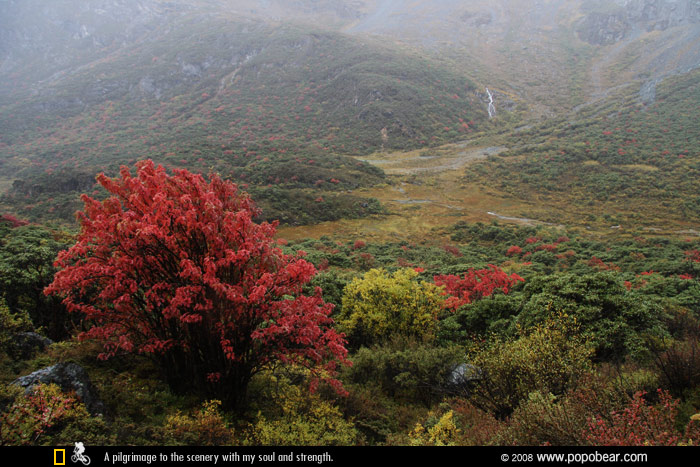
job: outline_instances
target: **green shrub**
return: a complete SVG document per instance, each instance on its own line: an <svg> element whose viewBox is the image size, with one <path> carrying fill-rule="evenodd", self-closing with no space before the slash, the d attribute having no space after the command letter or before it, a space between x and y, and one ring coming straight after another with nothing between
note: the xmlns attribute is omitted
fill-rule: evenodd
<svg viewBox="0 0 700 467"><path fill-rule="evenodd" d="M391 397L424 403L428 406L437 399L444 396L450 375L456 365L464 361L464 349L456 346L446 347L436 347L409 339L398 338L384 345L376 345L369 348L363 347L353 356L353 366L347 370L347 377L351 382L359 384L375 384Z"/></svg>
<svg viewBox="0 0 700 467"><path fill-rule="evenodd" d="M498 338L489 341L473 350L470 355L470 363L481 369L481 378L465 389L466 395L475 406L491 413L500 418L510 415L521 403L529 398L530 393L537 391L561 395L576 386L579 379L591 369L592 348L578 333L574 321L565 316L561 316L556 320L552 320L527 330L518 338L505 340Z"/></svg>
<svg viewBox="0 0 700 467"><path fill-rule="evenodd" d="M285 385L278 396L279 404L277 413L267 414L258 413L255 422L248 427L245 439L245 444L272 446L312 446L353 445L357 443L359 435L352 422L345 419L338 408L329 402L324 400L317 394L310 394L297 386Z"/></svg>
<svg viewBox="0 0 700 467"><path fill-rule="evenodd" d="M564 446L589 444L586 438L589 419L599 414L609 414L624 406L628 396L615 388L605 379L593 374L589 374L581 378L577 387L560 396L538 391L531 392L525 400L515 410L502 429L492 440L493 444L508 445L530 445L539 446L543 445Z"/></svg>
<svg viewBox="0 0 700 467"><path fill-rule="evenodd" d="M17 358L19 354L15 341L14 335L21 332L31 331L33 328L28 314L22 310L15 313L11 312L0 296L0 352L4 353L12 358Z"/></svg>
<svg viewBox="0 0 700 467"><path fill-rule="evenodd" d="M525 287L526 302L516 320L523 326L528 326L545 321L551 313L565 313L575 317L580 326L580 332L590 340L596 351L596 357L601 360L620 361L629 356L642 360L650 357L650 351L655 348L660 338L668 335L662 324L664 310L657 302L632 291L627 290L617 273L607 271L590 274L562 274L533 278Z"/></svg>

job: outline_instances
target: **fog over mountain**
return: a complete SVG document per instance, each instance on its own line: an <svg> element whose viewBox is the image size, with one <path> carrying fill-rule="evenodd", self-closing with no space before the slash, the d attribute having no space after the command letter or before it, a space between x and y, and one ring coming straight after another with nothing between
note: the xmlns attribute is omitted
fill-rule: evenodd
<svg viewBox="0 0 700 467"><path fill-rule="evenodd" d="M700 51L695 46L700 36L700 6L693 0L618 0L614 2L559 0L533 2L517 0L483 1L442 0L427 2L414 2L406 0L362 1L265 1L211 0L207 1L113 0L78 1L4 0L0 6L0 74L3 78L2 94L23 92L32 85L35 92L70 75L79 69L131 48L163 47L158 43L176 32L184 39L187 29L202 23L218 21L216 27L243 22L277 27L291 22L344 33L358 40L370 35L420 48L425 53L448 57L463 72L512 90L525 99L544 100L553 110L559 105L572 104L558 87L567 87L591 95L640 77L650 82L672 73L688 71L700 65ZM216 46L231 46L234 39L230 38ZM187 52L188 44L182 42L177 45ZM543 86L548 86L551 92L543 92ZM207 63L204 55L199 61Z"/></svg>
<svg viewBox="0 0 700 467"><path fill-rule="evenodd" d="M610 101L617 96L635 94L637 103L653 104L662 79L691 71L700 65L700 2L689 0L636 0L609 2L586 0L415 1L401 0L266 1L220 0L2 0L0 4L0 164L4 187L35 173L78 166L90 172L147 157L173 164L195 164L199 171L215 169L259 183L300 176L279 168L280 157L290 168L289 154L303 152L334 155L327 168L357 164L361 173L377 169L362 161L342 162L344 156L365 155L377 150L412 149L458 141L477 131L507 131L507 126L522 126ZM296 163L306 187L325 177L317 170L303 170ZM269 159L274 152L275 168L261 169L256 157ZM358 172L346 186L357 187L363 177Z"/></svg>

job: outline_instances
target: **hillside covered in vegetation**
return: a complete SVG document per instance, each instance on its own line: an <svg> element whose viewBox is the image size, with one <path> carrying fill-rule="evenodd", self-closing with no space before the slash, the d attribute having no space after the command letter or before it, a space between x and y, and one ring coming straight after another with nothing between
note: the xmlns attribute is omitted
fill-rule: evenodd
<svg viewBox="0 0 700 467"><path fill-rule="evenodd" d="M522 0L451 2L270 0L263 9L246 0L31 0L0 2L0 445L187 446L652 446L683 446L700 444L700 176L698 6L691 1L544 1L537 10Z"/></svg>

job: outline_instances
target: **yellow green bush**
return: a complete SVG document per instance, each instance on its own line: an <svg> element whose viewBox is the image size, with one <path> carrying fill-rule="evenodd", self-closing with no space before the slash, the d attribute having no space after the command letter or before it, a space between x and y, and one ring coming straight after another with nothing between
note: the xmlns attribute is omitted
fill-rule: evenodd
<svg viewBox="0 0 700 467"><path fill-rule="evenodd" d="M454 412L450 409L440 417L434 425L427 427L419 423L415 427L409 434L410 444L414 446L448 446L457 444L459 434L461 430L456 425L454 419Z"/></svg>
<svg viewBox="0 0 700 467"><path fill-rule="evenodd" d="M359 435L352 422L345 419L339 409L331 403L322 399L317 393L311 394L297 386L290 385L282 388L278 399L280 403L277 413L263 415L259 411L256 421L250 426L246 438L246 445L300 446L357 445Z"/></svg>
<svg viewBox="0 0 700 467"><path fill-rule="evenodd" d="M191 415L183 414L179 412L168 417L163 428L163 440L168 444L197 446L208 445L212 446L235 444L234 435L234 430L230 428L221 411L221 401L211 400L203 403L199 411Z"/></svg>
<svg viewBox="0 0 700 467"><path fill-rule="evenodd" d="M591 358L595 350L576 331L577 327L574 321L563 315L521 332L518 338L509 340L493 339L482 345L476 347L470 354L470 362L481 370L481 376L466 393L474 405L501 418L508 416L533 392L538 391L543 394L561 395L575 387L582 376L591 370L592 366Z"/></svg>
<svg viewBox="0 0 700 467"><path fill-rule="evenodd" d="M384 341L395 335L410 336L428 340L434 337L438 314L443 308L444 299L441 295L441 289L431 283L417 280L418 273L411 269L400 269L392 274L383 269L371 269L360 278L356 278L346 286L342 301L342 312L339 318L340 328L347 333L351 344L358 347Z"/></svg>

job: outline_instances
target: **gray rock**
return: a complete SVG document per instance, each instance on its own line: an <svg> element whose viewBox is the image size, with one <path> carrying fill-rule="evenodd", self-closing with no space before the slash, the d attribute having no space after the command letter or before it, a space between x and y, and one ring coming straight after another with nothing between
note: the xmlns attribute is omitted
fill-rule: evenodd
<svg viewBox="0 0 700 467"><path fill-rule="evenodd" d="M592 44L605 45L616 43L638 31L662 31L682 25L697 24L700 20L700 3L696 0L617 0L612 2L606 2L601 10L589 12L579 22L577 30L580 39Z"/></svg>
<svg viewBox="0 0 700 467"><path fill-rule="evenodd" d="M73 391L82 403L84 403L89 413L93 415L100 415L104 414L105 410L104 404L99 398L97 391L92 384L87 373L80 365L73 363L58 363L58 364L36 371L28 375L19 378L11 383L25 389L25 394L31 393L36 385L40 383L47 384L57 384L65 392Z"/></svg>
<svg viewBox="0 0 700 467"><path fill-rule="evenodd" d="M608 14L604 13L592 13L585 17L581 23L577 31L580 39L591 44L598 45L607 45L615 43L627 36L632 26L622 10L617 12Z"/></svg>
<svg viewBox="0 0 700 467"><path fill-rule="evenodd" d="M448 379L448 384L453 387L461 387L482 379L482 370L478 367L474 365L466 363L462 363L454 367Z"/></svg>

